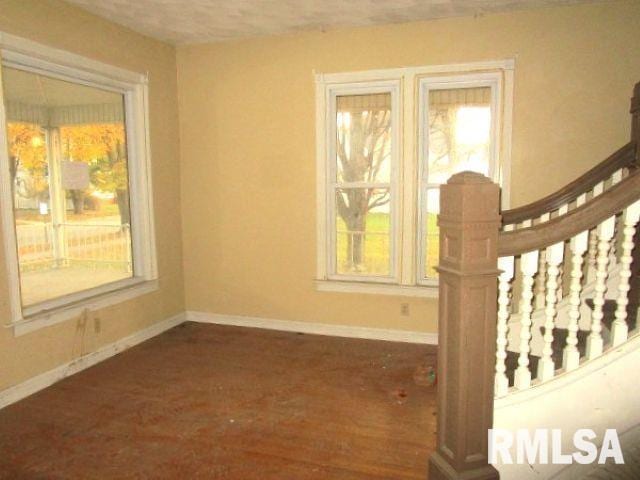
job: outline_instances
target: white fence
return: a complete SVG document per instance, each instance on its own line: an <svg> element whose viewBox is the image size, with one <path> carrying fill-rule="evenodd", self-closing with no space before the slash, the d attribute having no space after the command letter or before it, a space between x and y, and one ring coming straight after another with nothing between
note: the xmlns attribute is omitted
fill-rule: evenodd
<svg viewBox="0 0 640 480"><path fill-rule="evenodd" d="M35 223L16 226L16 231L19 259L21 270L46 269L55 266L72 265L77 264L118 268L132 269L130 225L122 225L85 223L68 223L56 225L49 223Z"/></svg>
<svg viewBox="0 0 640 480"><path fill-rule="evenodd" d="M53 242L54 232L53 225L50 223L33 223L16 226L16 238L18 247L19 261L21 269L29 268L50 267L55 261Z"/></svg>

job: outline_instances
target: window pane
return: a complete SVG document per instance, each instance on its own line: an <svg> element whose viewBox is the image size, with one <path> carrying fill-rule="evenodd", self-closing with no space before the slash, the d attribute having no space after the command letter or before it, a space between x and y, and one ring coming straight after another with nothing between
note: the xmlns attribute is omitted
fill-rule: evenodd
<svg viewBox="0 0 640 480"><path fill-rule="evenodd" d="M390 192L388 188L381 189L367 188L347 188L336 191L336 269L338 274L359 275L375 275L386 276L391 274L391 233Z"/></svg>
<svg viewBox="0 0 640 480"><path fill-rule="evenodd" d="M4 66L3 74L11 175L13 180L16 229L23 306L29 306L51 299L127 278L132 276L132 262L127 157L123 95Z"/></svg>
<svg viewBox="0 0 640 480"><path fill-rule="evenodd" d="M428 96L428 107L427 160L426 171L428 183L444 184L452 174L467 170L489 175L491 153L491 87L481 87L479 88L467 88L430 90Z"/></svg>
<svg viewBox="0 0 640 480"><path fill-rule="evenodd" d="M437 278L438 274L435 268L439 265L439 228L437 224L437 218L440 211L439 204L439 198L440 192L438 188L430 188L426 190L425 200L426 198L426 204L424 220L425 236L425 270L422 274L427 278Z"/></svg>
<svg viewBox="0 0 640 480"><path fill-rule="evenodd" d="M381 94L337 96L336 108L336 145L337 179L338 183L351 182L368 182L389 183L391 175L391 93L382 93Z"/></svg>

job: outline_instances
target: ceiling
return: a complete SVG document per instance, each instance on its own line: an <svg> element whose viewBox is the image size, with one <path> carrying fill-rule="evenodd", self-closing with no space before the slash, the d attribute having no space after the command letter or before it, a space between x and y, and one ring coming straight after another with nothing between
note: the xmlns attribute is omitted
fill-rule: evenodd
<svg viewBox="0 0 640 480"><path fill-rule="evenodd" d="M152 37L175 44L205 43L246 37L278 34L297 31L320 30L338 27L396 23L457 16L467 16L543 6L585 3L598 0L120 0L119 0L65 0L88 11Z"/></svg>

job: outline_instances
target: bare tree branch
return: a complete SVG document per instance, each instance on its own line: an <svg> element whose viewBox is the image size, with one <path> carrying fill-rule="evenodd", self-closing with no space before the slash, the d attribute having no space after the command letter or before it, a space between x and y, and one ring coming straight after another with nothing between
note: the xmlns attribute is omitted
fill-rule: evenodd
<svg viewBox="0 0 640 480"><path fill-rule="evenodd" d="M379 206L385 205L385 204L389 203L390 199L390 193L387 189L383 195L379 197L371 203L369 203L368 208L370 210Z"/></svg>

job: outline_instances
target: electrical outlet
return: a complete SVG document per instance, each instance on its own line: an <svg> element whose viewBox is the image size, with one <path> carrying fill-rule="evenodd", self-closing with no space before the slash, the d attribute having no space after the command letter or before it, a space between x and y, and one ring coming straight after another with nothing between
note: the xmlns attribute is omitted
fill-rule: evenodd
<svg viewBox="0 0 640 480"><path fill-rule="evenodd" d="M407 303L402 303L401 305L400 312L402 316L408 316L410 315L409 304Z"/></svg>

